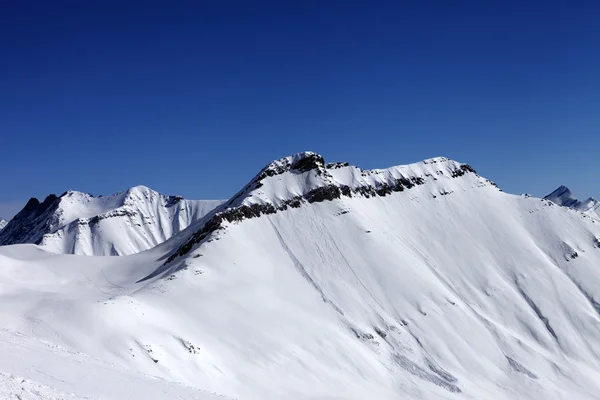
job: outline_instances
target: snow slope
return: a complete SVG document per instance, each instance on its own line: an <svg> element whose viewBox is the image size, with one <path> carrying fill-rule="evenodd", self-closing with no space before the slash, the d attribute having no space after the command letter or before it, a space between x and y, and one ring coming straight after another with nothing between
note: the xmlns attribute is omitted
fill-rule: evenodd
<svg viewBox="0 0 600 400"><path fill-rule="evenodd" d="M388 169L367 171L343 164L325 164L319 155L302 153L270 164L233 198L169 240L148 251L125 257L83 257L49 253L33 245L0 247L0 322L2 326L139 372L240 399L575 399L600 399L600 224L594 219L546 200L505 194L467 165L443 158Z"/></svg>
<svg viewBox="0 0 600 400"><path fill-rule="evenodd" d="M566 186L561 186L544 198L551 201L556 204L576 210L596 218L600 219L600 201L597 200L591 197L583 201L579 201Z"/></svg>
<svg viewBox="0 0 600 400"><path fill-rule="evenodd" d="M0 232L8 223L8 221L2 218L0 218Z"/></svg>
<svg viewBox="0 0 600 400"><path fill-rule="evenodd" d="M35 243L50 251L60 253L88 255L122 255L131 254L151 248L169 238L203 216L223 201L206 201L186 200L179 197L162 195L144 186L136 186L127 191L104 197L95 197L85 193L69 191L59 197L50 194L41 204L37 199L31 199L20 213L16 215L0 234L0 245L28 243Z"/></svg>
<svg viewBox="0 0 600 400"><path fill-rule="evenodd" d="M141 399L149 400L170 398L196 400L225 400L224 397L152 377L147 376L94 359L85 354L66 349L51 343L35 339L10 330L0 329L0 398L5 399L34 400L92 400L109 399L118 400Z"/></svg>

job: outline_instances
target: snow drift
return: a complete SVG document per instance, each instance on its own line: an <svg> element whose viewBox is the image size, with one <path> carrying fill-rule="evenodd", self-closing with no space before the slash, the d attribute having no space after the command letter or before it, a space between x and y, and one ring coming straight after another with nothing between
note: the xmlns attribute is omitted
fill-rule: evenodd
<svg viewBox="0 0 600 400"><path fill-rule="evenodd" d="M0 247L0 321L5 327L82 352L116 365L240 399L485 399L600 399L600 229L595 219L547 200L505 194L469 166L441 157L414 164L378 170L364 170L342 163L327 164L315 153L302 153L270 163L235 196L174 237L143 253L122 257L82 257L52 254L32 245Z"/></svg>

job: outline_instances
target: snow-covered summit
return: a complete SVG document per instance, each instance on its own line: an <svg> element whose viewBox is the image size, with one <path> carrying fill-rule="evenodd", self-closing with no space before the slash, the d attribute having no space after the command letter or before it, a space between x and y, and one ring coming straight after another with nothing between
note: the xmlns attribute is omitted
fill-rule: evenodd
<svg viewBox="0 0 600 400"><path fill-rule="evenodd" d="M96 197L91 194L70 190L60 196L50 195L42 202L35 198L30 199L26 205L0 233L0 245L31 243L37 244L53 252L90 255L118 255L131 254L148 249L164 241L202 217L212 209L219 205L223 201L206 201L186 200L178 196L165 196L145 186L136 186L131 189L108 196L100 196Z"/></svg>
<svg viewBox="0 0 600 400"><path fill-rule="evenodd" d="M595 217L600 219L600 202L592 197L590 197L583 201L578 200L573 194L568 187L561 185L554 191L543 198L556 204L573 209L578 211Z"/></svg>
<svg viewBox="0 0 600 400"><path fill-rule="evenodd" d="M443 196L470 187L492 186L497 190L494 183L478 175L471 166L443 157L432 158L416 163L382 169L364 170L344 162L326 163L322 156L314 152L306 151L276 160L268 164L237 194L198 223L196 232L168 261L188 252L194 243L200 242L212 232L221 228L224 221L228 223L275 213L290 208L299 208L302 204L329 201L342 198L363 197L367 198L387 196L395 192L403 192L422 185L427 196L432 197ZM459 177L462 184L457 184Z"/></svg>
<svg viewBox="0 0 600 400"><path fill-rule="evenodd" d="M321 155L311 152L303 152L271 162L245 187L226 204L228 208L242 205L269 204L279 207L288 202L297 200L301 197L308 201L313 200L314 190L327 189L336 197L342 196L363 195L367 197L375 195L385 195L392 191L402 191L429 181L437 180L436 176L456 177L475 172L470 166L442 157L433 158L412 164L392 167L384 169L364 170L344 162L326 163Z"/></svg>

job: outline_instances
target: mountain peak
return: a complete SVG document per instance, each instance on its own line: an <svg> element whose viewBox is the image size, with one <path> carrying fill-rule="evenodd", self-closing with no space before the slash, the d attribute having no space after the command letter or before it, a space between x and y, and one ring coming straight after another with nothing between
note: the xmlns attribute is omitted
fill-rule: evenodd
<svg viewBox="0 0 600 400"><path fill-rule="evenodd" d="M52 251L63 253L94 255L110 255L131 254L154 247L197 220L222 203L221 201L186 200L180 197L163 195L145 186L140 185L106 197L70 190L60 196L50 195L42 202L35 198L30 199L26 206L0 231L0 245L33 243Z"/></svg>
<svg viewBox="0 0 600 400"><path fill-rule="evenodd" d="M556 204L567 207L571 207L576 206L579 202L575 197L567 186L561 185L551 193L543 198L550 201Z"/></svg>
<svg viewBox="0 0 600 400"><path fill-rule="evenodd" d="M187 253L195 243L199 243L212 232L221 228L223 222L232 222L301 207L305 203L315 203L353 197L384 197L395 192L402 192L417 186L428 184L421 195L432 198L449 194L464 186L477 187L496 185L479 176L471 166L442 157L432 158L416 163L383 169L365 170L344 162L326 163L322 156L313 152L306 151L276 160L270 163L240 191L227 202L212 212L209 219L200 220L197 232L169 258L168 263L180 255ZM469 174L464 183L454 184L455 179Z"/></svg>
<svg viewBox="0 0 600 400"><path fill-rule="evenodd" d="M590 197L583 201L579 201L573 194L568 187L561 185L554 191L543 198L556 204L582 212L590 214L599 214L600 206L600 202L592 197Z"/></svg>
<svg viewBox="0 0 600 400"><path fill-rule="evenodd" d="M125 193L124 205L131 204L132 200L134 202L137 200L148 200L155 197L160 196L160 194L153 190L148 187L142 185L138 185L128 189Z"/></svg>
<svg viewBox="0 0 600 400"><path fill-rule="evenodd" d="M142 185L136 185L127 190L127 192L132 193L136 193L153 192L157 192L152 189L146 186Z"/></svg>
<svg viewBox="0 0 600 400"><path fill-rule="evenodd" d="M9 222L5 219L0 217L0 232L8 223Z"/></svg>
<svg viewBox="0 0 600 400"><path fill-rule="evenodd" d="M273 161L264 168L259 175L270 176L277 175L287 171L306 172L312 169L317 169L325 166L324 158L319 154L309 151L305 151Z"/></svg>

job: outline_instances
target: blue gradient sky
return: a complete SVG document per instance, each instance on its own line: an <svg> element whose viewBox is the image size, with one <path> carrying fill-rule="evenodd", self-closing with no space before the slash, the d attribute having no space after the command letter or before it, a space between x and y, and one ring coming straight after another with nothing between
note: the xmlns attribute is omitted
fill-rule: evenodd
<svg viewBox="0 0 600 400"><path fill-rule="evenodd" d="M72 189L106 195L141 183L168 194L179 194L191 198L228 198L270 160L304 150L318 151L329 161L346 161L364 168L385 167L442 155L468 163L508 192L544 195L563 183L581 197L600 196L597 176L600 145L600 2L371 1L268 1L89 2L91 1L21 1L3 4L0 14L0 215L10 216L29 198Z"/></svg>

